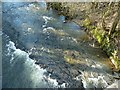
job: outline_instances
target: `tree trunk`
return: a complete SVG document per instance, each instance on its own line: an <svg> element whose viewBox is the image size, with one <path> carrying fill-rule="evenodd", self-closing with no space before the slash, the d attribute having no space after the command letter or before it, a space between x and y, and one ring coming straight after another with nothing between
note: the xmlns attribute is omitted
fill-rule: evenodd
<svg viewBox="0 0 120 90"><path fill-rule="evenodd" d="M112 26L111 31L110 29L109 35L112 35L115 31L117 26L120 19L120 2L118 2L118 9L116 18L115 18L113 23Z"/></svg>

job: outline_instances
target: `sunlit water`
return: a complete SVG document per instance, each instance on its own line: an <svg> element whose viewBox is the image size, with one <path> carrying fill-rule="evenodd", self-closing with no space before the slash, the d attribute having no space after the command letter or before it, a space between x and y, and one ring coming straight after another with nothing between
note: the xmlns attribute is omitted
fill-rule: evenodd
<svg viewBox="0 0 120 90"><path fill-rule="evenodd" d="M111 74L109 70L104 64L100 63L98 58L95 58L98 53L98 56L100 51L95 49L91 47L87 44L83 45L84 43L84 39L86 39L85 33L79 29L81 28L76 24L72 22L64 23L64 16L59 16L51 10L47 11L45 2L37 3L25 3L21 2L17 3L10 2L12 3L4 3L3 6L3 40L3 48L2 46L3 52L3 83L3 87L20 88L36 88L65 87L70 86L67 84L73 83L75 83L72 81L77 80L74 82L81 81L82 83L84 88L105 88L107 87L116 81ZM69 67L69 69L73 69L73 67L71 66L63 60L64 53L62 53L66 50L79 52L84 56L79 58L84 60L82 61L85 65L79 64L81 65L76 65L75 69L80 70L78 71L82 73L74 77L71 76L73 75L64 76L64 75L60 77L64 79L64 77L69 78L66 80L70 80L71 81L66 81L60 85L58 84L57 79L53 79L51 78L51 74L48 74L46 69L41 68L39 65L35 64L35 61L45 63L49 68L53 64L55 68L53 68L58 74L62 75L58 68L56 67L60 67L64 70L64 68L67 64ZM101 60L104 57L100 57ZM33 58L35 59L31 59L30 56ZM53 63L53 62L55 62L55 66ZM71 84L70 88L71 86L75 84ZM59 65L57 62L60 62ZM79 84L78 82L78 86L80 87ZM50 65L50 61L52 64ZM83 43L78 43L81 42ZM45 74L47 73L48 75Z"/></svg>

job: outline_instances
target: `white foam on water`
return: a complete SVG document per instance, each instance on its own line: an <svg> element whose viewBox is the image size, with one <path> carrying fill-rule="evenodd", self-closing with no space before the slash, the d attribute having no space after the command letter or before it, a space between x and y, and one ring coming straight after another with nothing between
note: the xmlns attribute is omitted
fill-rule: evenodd
<svg viewBox="0 0 120 90"><path fill-rule="evenodd" d="M49 38L49 32L47 31L51 30L55 31L56 30L52 27L46 27L48 28L44 28L42 33L47 33L47 34Z"/></svg>
<svg viewBox="0 0 120 90"><path fill-rule="evenodd" d="M5 45L8 47L7 50L8 51L7 55L11 55L12 51L11 53L11 50L15 50L16 48L14 43L10 41L9 40L9 44Z"/></svg>
<svg viewBox="0 0 120 90"><path fill-rule="evenodd" d="M1 30L0 32L0 36L4 35L3 34Z"/></svg>
<svg viewBox="0 0 120 90"><path fill-rule="evenodd" d="M8 45L7 43L8 48L11 49L16 50L15 44L11 41L10 40Z"/></svg>
<svg viewBox="0 0 120 90"><path fill-rule="evenodd" d="M44 21L45 19L45 24L41 27L46 27L47 23L51 20L53 20L53 18L51 17L43 16Z"/></svg>
<svg viewBox="0 0 120 90"><path fill-rule="evenodd" d="M119 88L119 84L120 80L118 81L116 81L112 84L108 86L105 90L109 90L111 88Z"/></svg>
<svg viewBox="0 0 120 90"><path fill-rule="evenodd" d="M104 75L100 74L102 75L98 75L94 76L91 74L91 75L87 72L82 72L81 79L82 79L83 87L86 88L105 88L109 85L108 84L104 79ZM92 72L91 71L91 73L92 73Z"/></svg>
<svg viewBox="0 0 120 90"><path fill-rule="evenodd" d="M54 79L50 78L51 74L50 73L48 77L45 77L45 79L49 82L47 83L51 83L55 88L65 88L67 83L63 83L62 85L58 85L58 83L56 79Z"/></svg>
<svg viewBox="0 0 120 90"><path fill-rule="evenodd" d="M36 65L34 60L33 60L29 58L29 54L21 50L16 48L14 43L11 41L10 40L8 44L7 45L8 49L7 49L10 56L11 53L11 57L10 62L12 67L13 66L16 64L17 61L18 63L17 62L18 65L20 61L21 62L23 62L24 66L25 69L23 74L27 74L26 73L27 71L30 77L30 79L32 83L32 87L34 88L38 88L43 87L41 88L52 87L58 88L60 87L64 87L65 89L65 83L61 84L63 85L58 85L58 84L57 80L53 79L50 78L50 74L49 76L45 76L44 73L47 72L46 69L40 68L40 66ZM23 76L25 75L21 75ZM17 58L19 59L16 59Z"/></svg>

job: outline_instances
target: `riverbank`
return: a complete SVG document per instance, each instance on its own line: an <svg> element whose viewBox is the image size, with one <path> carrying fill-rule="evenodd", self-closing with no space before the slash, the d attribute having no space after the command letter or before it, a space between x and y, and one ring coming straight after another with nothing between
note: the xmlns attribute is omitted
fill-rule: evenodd
<svg viewBox="0 0 120 90"><path fill-rule="evenodd" d="M84 28L82 29L85 30L88 35L91 36L88 38L95 41L106 53L111 60L115 67L114 68L115 71L119 71L120 63L120 44L119 37L120 39L119 30L120 22L116 27L116 31L110 35L109 34L113 24L114 19L116 18L118 7L118 3L79 3L73 3L68 2L64 3L48 3L48 8L52 8L53 10L57 11L59 15L64 15L65 17L66 22L70 20L71 20Z"/></svg>

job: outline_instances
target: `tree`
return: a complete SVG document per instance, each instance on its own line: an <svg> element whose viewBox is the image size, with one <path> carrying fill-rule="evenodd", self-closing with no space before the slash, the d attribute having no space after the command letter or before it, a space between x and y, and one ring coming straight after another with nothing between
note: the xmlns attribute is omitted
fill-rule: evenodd
<svg viewBox="0 0 120 90"><path fill-rule="evenodd" d="M112 25L112 27L109 33L110 37L116 30L116 28L119 22L120 18L120 0L118 3L118 7L117 14Z"/></svg>

